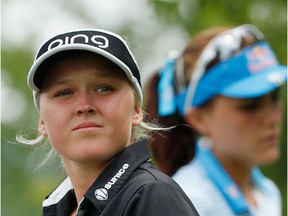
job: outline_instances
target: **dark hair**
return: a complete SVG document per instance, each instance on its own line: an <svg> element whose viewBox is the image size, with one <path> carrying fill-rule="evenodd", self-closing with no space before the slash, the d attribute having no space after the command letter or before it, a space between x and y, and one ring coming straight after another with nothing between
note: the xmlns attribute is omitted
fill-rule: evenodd
<svg viewBox="0 0 288 216"><path fill-rule="evenodd" d="M150 121L157 120L158 124L162 125L166 127L178 125L176 127L168 131L155 133L153 139L151 143L151 148L154 161L157 167L162 171L168 175L172 175L176 172L178 168L188 163L194 155L194 146L195 134L191 127L185 123L185 121L179 114L175 113L171 115L163 117L158 117L158 97L157 90L159 79L159 75L160 74L156 73L148 80L144 90L144 108L149 114Z"/></svg>
<svg viewBox="0 0 288 216"><path fill-rule="evenodd" d="M182 166L186 164L193 159L195 152L195 143L198 135L196 131L186 123L184 118L177 112L167 116L158 116L158 96L157 92L159 81L159 70L156 70L149 78L146 82L144 88L144 109L149 115L152 121L156 120L163 126L167 127L177 125L169 131L162 133L155 134L153 141L151 143L151 148L156 166L165 173L171 176ZM189 85L191 74L202 52L210 41L219 34L232 28L230 27L222 27L216 27L205 30L196 34L189 42L181 54L176 60L176 65L179 63L182 64L182 71L175 71L179 68L175 66L174 73L182 73L184 83L181 84L185 86ZM249 38L243 38L241 49L255 42ZM219 63L219 59L217 56L207 66L206 70ZM174 89L176 93L179 88L180 82L175 75L174 84ZM206 104L202 105L203 107L209 104L209 100Z"/></svg>

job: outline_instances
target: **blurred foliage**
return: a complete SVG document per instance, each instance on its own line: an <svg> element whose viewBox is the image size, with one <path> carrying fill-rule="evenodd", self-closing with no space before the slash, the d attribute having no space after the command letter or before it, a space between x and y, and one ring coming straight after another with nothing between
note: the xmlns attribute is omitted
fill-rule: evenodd
<svg viewBox="0 0 288 216"><path fill-rule="evenodd" d="M280 61L283 63L287 63L287 0L279 0L275 1L271 0L236 0L232 1L226 0L217 0L217 2L210 0L183 0L179 1L175 0L149 0L159 18L167 25L175 25L180 26L192 36L195 33L206 28L219 25L231 25L235 26L247 23L251 23L257 26L264 34L279 57Z"/></svg>
<svg viewBox="0 0 288 216"><path fill-rule="evenodd" d="M33 40L31 40L19 47L11 47L8 49L1 49L1 65L2 77L9 76L9 85L14 89L18 90L28 103L25 115L13 122L1 122L1 197L1 212L3 216L22 216L41 215L41 203L45 196L50 193L57 184L65 177L65 173L59 168L56 162L42 168L35 172L35 169L45 156L45 151L39 150L21 145L15 144L15 136L18 130L30 131L37 129L38 114L33 105L32 100L31 93L26 84L26 76L33 59L34 54L29 47ZM155 13L157 21L160 25L168 27L177 26L192 37L195 32L217 25L239 25L245 23L252 23L259 27L266 37L275 51L279 59L282 64L287 64L287 13L286 0L216 0L147 0L150 6ZM287 101L287 88L283 88L283 98L285 107L284 111L283 126L283 134L281 142L281 159L276 163L262 167L263 172L270 178L274 180L281 190L284 207L283 215L287 214ZM88 23L93 23L81 8L68 7L64 10L73 10L76 16ZM129 33L129 38L133 38L135 23L121 27L120 32ZM150 38L141 37L141 41L137 41L137 36L134 37L135 43L145 43L152 39ZM8 100L1 102L10 104L14 98L8 98ZM152 20L147 20L147 22L155 22ZM3 117L6 113L1 113Z"/></svg>

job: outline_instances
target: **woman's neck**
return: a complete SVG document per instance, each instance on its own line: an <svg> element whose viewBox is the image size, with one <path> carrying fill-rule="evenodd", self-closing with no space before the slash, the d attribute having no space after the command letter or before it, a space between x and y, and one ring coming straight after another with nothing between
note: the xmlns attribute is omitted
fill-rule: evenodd
<svg viewBox="0 0 288 216"><path fill-rule="evenodd" d="M111 162L107 162L103 164L87 164L79 163L71 161L68 161L64 159L64 163L65 165L66 171L71 180L74 190L78 205L82 199L87 191L98 177L109 164Z"/></svg>
<svg viewBox="0 0 288 216"><path fill-rule="evenodd" d="M254 186L252 182L252 171L253 167L252 165L248 165L240 161L233 159L225 157L221 157L221 155L216 155L218 154L214 152L215 155L222 166L229 175L234 181L242 192L246 199L251 205L255 206L256 202L252 194Z"/></svg>

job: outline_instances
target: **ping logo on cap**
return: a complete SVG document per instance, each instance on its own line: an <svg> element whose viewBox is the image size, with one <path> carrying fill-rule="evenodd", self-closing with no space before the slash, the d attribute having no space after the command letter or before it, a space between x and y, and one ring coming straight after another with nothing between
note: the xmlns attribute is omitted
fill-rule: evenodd
<svg viewBox="0 0 288 216"><path fill-rule="evenodd" d="M77 46L77 44L80 45L88 45L102 49L106 49L108 48L110 44L109 39L111 40L113 39L113 35L109 34L105 34L105 32L95 31L88 31L82 30L84 31L76 31L64 33L56 36L47 41L41 48L38 53L36 57L36 59L38 58L45 53L50 50L57 47L73 45ZM122 45L120 41L120 44L119 41L120 40L115 40L114 44L117 41L117 45L117 46Z"/></svg>
<svg viewBox="0 0 288 216"><path fill-rule="evenodd" d="M64 39L60 38L56 39L49 44L47 49L49 50L55 47L67 44L72 44L77 43L77 39L78 40L84 41L81 43L87 44L91 43L94 44L100 48L106 48L109 46L109 42L107 38L101 35L92 35L90 38L88 35L82 34L77 34L71 37L67 36L66 35Z"/></svg>

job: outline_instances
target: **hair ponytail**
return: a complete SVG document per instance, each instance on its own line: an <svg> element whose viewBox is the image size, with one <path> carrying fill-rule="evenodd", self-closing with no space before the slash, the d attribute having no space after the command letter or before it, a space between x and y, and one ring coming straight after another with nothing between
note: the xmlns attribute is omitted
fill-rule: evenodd
<svg viewBox="0 0 288 216"><path fill-rule="evenodd" d="M153 140L151 143L151 148L153 156L153 160L158 168L165 173L170 176L174 174L180 167L188 163L192 159L194 155L195 137L195 133L191 127L187 124L183 118L178 112L177 109L174 113L164 116L160 116L158 112L158 101L159 103L158 87L160 79L160 74L157 70L150 78L146 83L144 87L144 109L149 113L149 117L151 121L155 120L162 126L169 127L177 125L168 131L161 131L154 134Z"/></svg>

